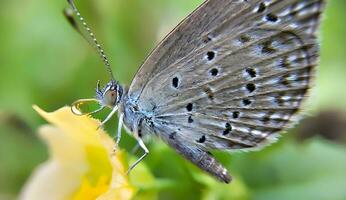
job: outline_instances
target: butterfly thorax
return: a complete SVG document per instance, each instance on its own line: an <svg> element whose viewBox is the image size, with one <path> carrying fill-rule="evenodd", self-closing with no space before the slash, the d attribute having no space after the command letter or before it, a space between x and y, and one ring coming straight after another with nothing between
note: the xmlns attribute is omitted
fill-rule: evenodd
<svg viewBox="0 0 346 200"><path fill-rule="evenodd" d="M151 127L153 123L152 119L153 113L150 113L143 110L137 105L135 101L132 101L130 97L127 94L127 90L125 89L124 95L119 106L119 112L124 114L124 124L128 131L135 135L135 136L142 137L151 133L152 132Z"/></svg>

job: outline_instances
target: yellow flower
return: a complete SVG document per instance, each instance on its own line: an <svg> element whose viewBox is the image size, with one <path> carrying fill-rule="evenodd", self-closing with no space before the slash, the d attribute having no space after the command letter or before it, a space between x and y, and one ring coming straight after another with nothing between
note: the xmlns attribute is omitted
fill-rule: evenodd
<svg viewBox="0 0 346 200"><path fill-rule="evenodd" d="M52 113L48 113L35 106L34 109L44 118L53 125L45 125L40 128L39 132L40 136L49 146L50 156L49 160L37 168L24 187L20 195L20 200L66 200L86 200L90 199L105 200L124 200L131 199L135 193L135 189L128 181L125 171L123 158L123 154L119 149L113 154L114 141L102 130L96 128L100 125L100 121L84 116L80 117L72 114L69 107L64 107Z"/></svg>

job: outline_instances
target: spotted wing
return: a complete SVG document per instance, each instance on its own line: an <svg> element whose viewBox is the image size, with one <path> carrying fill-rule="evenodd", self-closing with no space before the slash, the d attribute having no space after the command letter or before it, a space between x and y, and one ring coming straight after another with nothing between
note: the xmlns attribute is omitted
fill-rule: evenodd
<svg viewBox="0 0 346 200"><path fill-rule="evenodd" d="M275 140L277 133L295 121L295 116L301 105L311 84L319 52L315 34L324 3L322 0L295 0L249 1L211 0L206 2L176 28L154 51L148 58L137 74L129 90L129 96L143 112L152 112L154 124L161 131L157 134L169 141L169 134L173 133L195 145L205 149L248 149L260 147Z"/></svg>

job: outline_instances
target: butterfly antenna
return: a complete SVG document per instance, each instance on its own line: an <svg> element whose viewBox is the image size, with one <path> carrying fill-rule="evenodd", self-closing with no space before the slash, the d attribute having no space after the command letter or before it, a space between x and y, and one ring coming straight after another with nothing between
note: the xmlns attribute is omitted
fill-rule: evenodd
<svg viewBox="0 0 346 200"><path fill-rule="evenodd" d="M79 19L82 24L84 28L88 33L92 41L96 48L96 49L105 65L107 71L109 72L111 80L114 80L114 76L108 59L105 53L100 44L97 40L94 33L92 32L90 28L87 24L84 19L81 15L79 11L75 5L73 0L67 0L69 4ZM81 34L81 32L78 27L75 23L71 23L71 19L65 14L69 21L76 30ZM81 35L86 39L83 34Z"/></svg>

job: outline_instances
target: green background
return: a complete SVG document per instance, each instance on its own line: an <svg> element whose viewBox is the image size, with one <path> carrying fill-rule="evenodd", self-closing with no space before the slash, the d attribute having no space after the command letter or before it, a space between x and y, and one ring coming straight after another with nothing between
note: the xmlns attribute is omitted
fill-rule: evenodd
<svg viewBox="0 0 346 200"><path fill-rule="evenodd" d="M316 84L312 91L310 100L303 109L306 117L297 127L288 131L279 142L260 152L229 154L217 152L217 157L223 162L235 177L235 181L228 186L218 183L184 160L157 139L153 139L148 146L151 152L142 166L135 170L132 176L136 175L134 182L140 188L137 199L254 199L258 200L279 199L307 199L346 200L346 71L346 0L329 0L320 35L321 47L321 64L318 70ZM79 35L71 28L62 15L62 9L68 7L65 0L44 1L34 0L0 0L0 199L14 199L35 166L48 158L46 146L37 138L36 129L46 122L35 113L31 106L36 104L48 111L52 111L70 103L79 98L93 97L97 79L103 83L107 82L107 74L97 55ZM157 42L185 16L200 4L202 0L86 0L77 2L78 6L107 52L117 78L120 82L128 85L143 60ZM135 143L132 137L125 135L121 143L122 147L130 150ZM116 124L113 118L114 122L107 126L110 132L114 132ZM104 113L97 117L104 117Z"/></svg>

